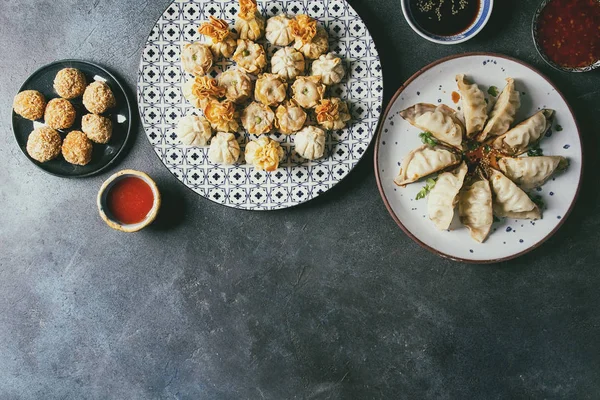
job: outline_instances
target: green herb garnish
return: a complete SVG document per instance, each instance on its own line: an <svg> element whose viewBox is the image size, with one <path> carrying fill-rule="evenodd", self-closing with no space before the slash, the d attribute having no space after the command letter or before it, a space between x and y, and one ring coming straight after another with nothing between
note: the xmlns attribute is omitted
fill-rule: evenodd
<svg viewBox="0 0 600 400"><path fill-rule="evenodd" d="M430 191L435 187L436 183L436 181L432 178L428 178L425 185L418 193L415 200L419 200L425 198Z"/></svg>
<svg viewBox="0 0 600 400"><path fill-rule="evenodd" d="M545 208L545 203L540 195L532 195L528 193L528 194L530 198L538 207L538 208L543 209Z"/></svg>
<svg viewBox="0 0 600 400"><path fill-rule="evenodd" d="M423 143L428 145L430 146L434 146L438 144L438 141L434 138L430 132L423 132L418 135Z"/></svg>
<svg viewBox="0 0 600 400"><path fill-rule="evenodd" d="M480 143L476 141L471 141L467 142L467 149L470 151L476 150L480 145Z"/></svg>
<svg viewBox="0 0 600 400"><path fill-rule="evenodd" d="M197 55L195 54L192 55L192 60L195 61L197 61Z"/></svg>
<svg viewBox="0 0 600 400"><path fill-rule="evenodd" d="M542 156L543 154L543 150L538 146L535 147L530 149L527 151L528 156L534 157L537 156Z"/></svg>
<svg viewBox="0 0 600 400"><path fill-rule="evenodd" d="M260 124L262 122L262 118L260 117L255 117L255 122L256 124Z"/></svg>
<svg viewBox="0 0 600 400"><path fill-rule="evenodd" d="M309 91L308 88L304 88L302 91L303 96L304 95L307 95Z"/></svg>
<svg viewBox="0 0 600 400"><path fill-rule="evenodd" d="M487 92L492 96L495 97L498 95L498 88L495 86L490 86Z"/></svg>
<svg viewBox="0 0 600 400"><path fill-rule="evenodd" d="M490 146L486 144L484 147L484 149L485 153L489 153L491 151L491 147Z"/></svg>
<svg viewBox="0 0 600 400"><path fill-rule="evenodd" d="M251 53L247 50L244 50L242 53L242 54L244 57L248 57L250 54Z"/></svg>
<svg viewBox="0 0 600 400"><path fill-rule="evenodd" d="M558 132L562 131L563 129L564 128L560 125L556 125L555 131L556 130Z"/></svg>

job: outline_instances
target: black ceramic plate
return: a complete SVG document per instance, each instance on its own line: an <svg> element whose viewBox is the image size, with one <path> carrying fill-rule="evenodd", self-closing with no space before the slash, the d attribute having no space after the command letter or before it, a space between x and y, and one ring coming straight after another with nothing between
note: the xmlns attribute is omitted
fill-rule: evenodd
<svg viewBox="0 0 600 400"><path fill-rule="evenodd" d="M22 151L36 166L53 175L70 178L87 177L98 173L107 168L117 160L119 155L123 150L129 138L132 124L132 110L126 94L122 86L114 76L102 67L89 62L77 60L62 60L47 65L34 72L24 83L19 91L28 90L37 90L45 96L46 101L59 97L53 87L53 82L57 72L66 67L77 68L85 74L88 83L98 80L104 80L113 91L117 105L103 114L112 119L113 131L111 139L107 144L93 144L92 162L84 166L73 165L65 161L61 155L49 162L41 163L31 158L27 153L26 146L28 137L34 128L43 124L43 120L31 121L21 117L13 111L12 122L15 137ZM68 129L59 131L63 139L70 130L80 130L82 116L89 113L82 104L82 97L70 100L77 111L77 117L72 127Z"/></svg>

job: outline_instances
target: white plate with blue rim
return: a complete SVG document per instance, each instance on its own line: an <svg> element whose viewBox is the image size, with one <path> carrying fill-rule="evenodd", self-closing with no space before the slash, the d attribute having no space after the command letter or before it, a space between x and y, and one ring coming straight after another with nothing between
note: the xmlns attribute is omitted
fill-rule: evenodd
<svg viewBox="0 0 600 400"><path fill-rule="evenodd" d="M425 67L412 76L397 92L388 106L379 129L375 150L375 168L378 185L385 204L394 220L408 235L425 248L441 256L459 261L479 263L492 263L515 258L539 246L555 232L565 220L575 203L581 181L583 164L580 134L573 113L563 96L553 84L538 71L520 61L502 55L489 53L468 53L444 58ZM540 196L544 203L543 218L536 221L503 218L495 221L489 236L483 244L471 239L468 229L461 225L456 212L450 230L438 231L428 217L426 199L416 200L417 195L425 183L421 181L402 187L396 186L393 181L399 171L402 160L410 151L422 144L419 134L420 130L412 126L399 115L400 111L420 102L448 105L460 111L461 106L455 82L455 76L462 73L480 86L491 104L494 100L494 95L504 87L506 77L515 78L515 88L521 92L521 106L517 114L515 122L521 121L543 108L556 110L556 117L552 127L541 141L540 147L544 155L560 155L568 158L570 165L564 172L557 174L541 187L534 189L531 195Z"/></svg>
<svg viewBox="0 0 600 400"><path fill-rule="evenodd" d="M249 210L276 210L294 206L312 199L330 189L348 175L365 153L374 135L380 117L383 91L382 69L374 42L361 18L345 0L323 0L258 1L259 11L267 17L283 13L291 16L304 13L316 19L328 32L330 39L330 50L341 56L345 63L346 76L340 84L328 89L330 94L341 97L349 103L352 120L345 129L328 133L325 156L321 160L309 161L300 158L292 150L292 137L277 134L269 135L273 139L279 141L286 152L278 170L270 173L256 170L250 165L240 164L229 166L212 164L208 159L208 148L185 146L179 142L174 132L175 124L180 117L194 112L193 108L182 96L181 85L188 78L180 65L180 45L187 42L204 41L197 31L198 26L212 16L226 20L232 28L239 8L237 0L175 0L163 13L151 31L143 51L138 74L138 102L141 119L148 139L162 162L182 183L200 195L225 206ZM228 59L217 62L211 74L215 76L229 67L233 62ZM276 49L263 39L258 42L265 45L269 58ZM242 134L240 138L242 152L250 135Z"/></svg>

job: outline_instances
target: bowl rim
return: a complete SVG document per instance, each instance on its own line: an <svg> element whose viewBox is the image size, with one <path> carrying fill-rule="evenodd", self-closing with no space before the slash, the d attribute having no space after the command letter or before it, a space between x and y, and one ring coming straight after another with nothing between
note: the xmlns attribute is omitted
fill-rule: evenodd
<svg viewBox="0 0 600 400"><path fill-rule="evenodd" d="M100 216L107 225L113 229L127 233L136 232L150 225L156 218L161 205L161 197L160 192L155 182L150 176L143 172L131 169L125 169L114 174L104 181L98 192L97 199L97 205ZM133 224L124 224L110 217L106 212L105 197L104 195L114 182L130 176L134 176L142 180L149 185L153 193L154 199L152 207L146 216L141 222Z"/></svg>
<svg viewBox="0 0 600 400"><path fill-rule="evenodd" d="M546 63L555 69L562 72L572 72L576 73L587 72L594 70L600 67L600 59L590 65L582 67L566 67L558 64L551 60L543 50L539 42L537 31L539 19L543 10L551 0L541 0L533 16L531 26L531 35L537 52Z"/></svg>
<svg viewBox="0 0 600 400"><path fill-rule="evenodd" d="M405 19L414 32L415 32L420 36L431 42L438 44L448 45L452 45L462 43L467 41L473 38L480 33L487 24L493 12L494 0L480 0L483 1L489 1L489 12L485 16L482 14L483 21L480 27L468 36L464 37L460 39L446 41L437 39L427 32L423 30L415 23L411 17L409 17L408 7L407 3L411 0L401 0L401 7L403 15Z"/></svg>

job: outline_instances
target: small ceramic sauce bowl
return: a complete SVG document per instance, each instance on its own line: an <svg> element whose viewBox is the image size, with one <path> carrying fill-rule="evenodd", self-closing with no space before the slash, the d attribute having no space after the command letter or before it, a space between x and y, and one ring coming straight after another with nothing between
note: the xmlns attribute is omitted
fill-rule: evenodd
<svg viewBox="0 0 600 400"><path fill-rule="evenodd" d="M560 65L550 59L543 49L540 43L538 28L542 12L551 0L542 0L539 5L534 14L532 22L532 35L536 50L542 59L549 65L558 70L565 72L588 72L600 67L600 60L598 60L592 64L580 67L571 67Z"/></svg>
<svg viewBox="0 0 600 400"><path fill-rule="evenodd" d="M161 198L160 193L156 184L148 175L142 172L134 170L122 170L109 177L103 184L98 192L97 201L98 208L101 218L112 228L124 232L136 232L148 226L156 219L161 203ZM112 188L120 181L132 177L140 179L148 185L152 192L153 198L152 206L146 215L141 221L134 223L124 223L118 220L111 212L108 202L108 196Z"/></svg>
<svg viewBox="0 0 600 400"><path fill-rule="evenodd" d="M493 5L493 0L477 0L480 2L478 11L472 23L466 27L463 31L449 36L438 35L430 32L422 28L417 21L411 6L411 0L401 0L401 6L404 17L412 29L423 38L435 43L449 45L461 43L471 39L479 33L484 27L488 21L492 13Z"/></svg>

